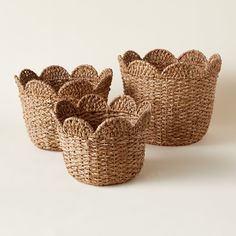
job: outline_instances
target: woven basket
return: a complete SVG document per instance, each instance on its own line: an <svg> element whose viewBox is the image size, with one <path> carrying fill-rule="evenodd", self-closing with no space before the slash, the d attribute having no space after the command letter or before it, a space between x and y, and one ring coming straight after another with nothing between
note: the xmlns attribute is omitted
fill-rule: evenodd
<svg viewBox="0 0 236 236"><path fill-rule="evenodd" d="M84 94L96 93L107 99L112 78L112 69L106 69L99 75L93 67L89 65L81 65L74 70L71 75L63 68L59 66L52 66L48 67L42 72L40 76L37 76L33 71L26 69L21 72L19 77L15 76L15 79L18 86L22 105L24 118L29 135L32 141L37 147L48 150L60 151L60 147L56 124L50 112L53 108L56 102L60 99L67 99L76 103Z"/></svg>
<svg viewBox="0 0 236 236"><path fill-rule="evenodd" d="M83 97L76 106L67 101L59 101L56 105L54 112L55 119L58 124L58 129L60 136L61 146L63 150L65 164L70 175L82 182L94 185L108 185L122 183L129 180L139 173L143 164L145 147L143 133L149 121L151 108L149 104L144 102L137 108L133 99L128 96L121 96L116 99L108 106L104 98L98 95L91 94Z"/></svg>
<svg viewBox="0 0 236 236"><path fill-rule="evenodd" d="M211 118L215 93L216 82L221 66L221 57L217 54L213 55L209 60L200 52L196 50L187 51L178 58L166 50L160 49L149 51L143 59L133 51L127 51L123 56L119 56L119 59L125 94L129 95L134 98L137 103L145 101L150 101L152 108L152 115L150 125L145 134L147 143L162 145L187 145L198 141L206 134Z"/></svg>

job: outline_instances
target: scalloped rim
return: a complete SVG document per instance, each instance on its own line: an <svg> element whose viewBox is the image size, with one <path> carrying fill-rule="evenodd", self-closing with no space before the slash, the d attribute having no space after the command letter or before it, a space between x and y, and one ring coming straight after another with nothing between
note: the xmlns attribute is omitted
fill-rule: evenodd
<svg viewBox="0 0 236 236"><path fill-rule="evenodd" d="M117 135L121 135L118 128L116 129L115 127L120 125L119 122L124 122L126 123L128 128L126 132L130 133L129 132L136 129L136 125L140 125L145 117L151 116L151 106L150 104L146 102L141 104L137 107L135 102L134 99L127 95L120 96L116 98L108 105L104 98L98 95L94 94L88 94L90 95L86 95L79 101L77 106L74 105L75 109L77 109L78 112L76 118L79 119L79 113L83 113L85 111L79 109L81 103L86 102L86 100L91 99L96 99L98 103L98 107L94 111L107 113L112 112L119 111L117 108L113 108L115 104L119 104L119 100L121 100L126 101L126 102L131 104L135 104L135 108L131 113L130 110L125 111L121 109L122 112L135 115L137 116L137 119L135 123L131 123L128 118L114 117L105 119L93 132L89 134L84 136L84 138L97 138L102 135L102 130L107 128L107 124L112 125L112 129L114 129L117 131ZM57 123L59 123L62 129L60 130L62 131L67 135L71 132L67 132L65 133L63 128L66 120L67 120L72 117L70 117L60 121L56 113L58 104L63 101L60 101L56 103L53 113L54 113L54 116L56 120L57 118ZM89 128L91 126L88 121L83 121L88 124ZM124 134L124 130L122 130L121 134ZM79 137L75 134L70 136L74 136ZM145 128L144 124L143 129ZM100 107L102 109L98 109ZM90 110L93 111L93 109ZM90 104L92 103L87 103Z"/></svg>
<svg viewBox="0 0 236 236"><path fill-rule="evenodd" d="M86 77L85 79L85 77L73 78L72 74L73 74L76 69L81 68L86 68L91 69L91 68L95 71L96 71L96 76L92 77L89 77L92 78L97 79L96 83L94 86L91 82L87 81L91 86L93 88L93 92L95 92L99 89L105 85L110 87L113 75L112 69L108 68L103 70L102 71L98 76L98 73L93 66L84 64L77 67L72 71L71 75L68 73L66 69L60 66L54 65L49 66L44 69L43 70L39 76L33 71L29 69L24 69L21 71L19 76L14 75L14 78L21 92L23 92L27 93L26 91L28 87L27 84L32 81L39 81L42 86L47 88L49 85L51 88L51 90L54 95L54 93L59 96L59 91L61 91L62 87L64 88L73 81L85 80L89 78ZM60 70L66 75L66 79L64 80L68 80L58 89L58 91L51 85L46 81L49 79L44 79L44 74L51 68ZM25 82L21 81L23 80L23 73L26 71L30 71L35 78L29 79L29 80Z"/></svg>
<svg viewBox="0 0 236 236"><path fill-rule="evenodd" d="M87 77L89 78L98 77L98 73L96 69L91 65L85 64L83 64L78 66L72 71L71 76L71 77L76 78L83 78Z"/></svg>
<svg viewBox="0 0 236 236"><path fill-rule="evenodd" d="M28 81L26 85L24 90L25 94L29 96L30 95L34 95L34 96L46 98L54 96L56 97L56 92L53 88L53 87L46 83L40 80L33 80L35 79Z"/></svg>
<svg viewBox="0 0 236 236"><path fill-rule="evenodd" d="M85 79L81 78L80 79L76 79L68 81L61 86L57 93L57 94L59 97L78 98L82 98L85 94L90 93L91 93L94 91L93 87L90 82ZM75 91L72 91L76 94L72 94L70 89L68 88L71 88Z"/></svg>
<svg viewBox="0 0 236 236"><path fill-rule="evenodd" d="M203 73L205 70L209 70L209 68L214 67L213 63L217 64L218 62L218 67L212 73L218 74L220 72L221 62L221 58L219 54L215 54L209 58L209 60L208 61L206 57L201 51L192 49L187 51L183 53L177 58L170 52L168 50L162 49L156 49L149 51L142 59L139 55L139 54L134 51L129 50L123 54L123 56L119 55L118 58L122 72L129 73L134 76L141 75L151 78L159 78L175 65L180 64L189 64L199 68ZM171 57L176 59L176 61L175 62L168 65L160 72L158 72L158 69L147 59L150 54L154 53L159 51L168 55L171 59ZM205 66L200 66L200 64L196 65L196 63L192 62L193 63L185 62L187 61L181 62L181 61L185 56L187 60L187 56L192 55L190 54L195 54L196 58L194 59L200 58L203 62L201 63ZM141 65L146 68L144 69L141 74L139 71L135 71L133 67L138 67ZM219 61L216 62L211 59L214 55L218 55L217 56L213 57ZM130 58L132 59L134 60L130 60Z"/></svg>
<svg viewBox="0 0 236 236"><path fill-rule="evenodd" d="M43 80L47 80L51 78L47 78L48 74L52 76L54 72L56 72L60 71L60 73L62 73L65 78L65 79L69 79L70 78L70 74L68 72L64 67L57 65L51 65L49 66L44 69L43 70L40 75L39 78L39 79L43 81ZM36 72L35 74L37 75Z"/></svg>
<svg viewBox="0 0 236 236"><path fill-rule="evenodd" d="M75 136L81 138L89 138L94 132L94 131L92 127L89 123L84 120L77 117L70 117L66 119L65 119L63 123L62 128L63 133L67 135L68 136Z"/></svg>

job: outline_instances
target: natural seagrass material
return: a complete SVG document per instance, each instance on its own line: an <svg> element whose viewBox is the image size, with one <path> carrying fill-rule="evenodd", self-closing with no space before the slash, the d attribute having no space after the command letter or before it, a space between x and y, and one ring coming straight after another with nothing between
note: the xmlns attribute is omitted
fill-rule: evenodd
<svg viewBox="0 0 236 236"><path fill-rule="evenodd" d="M148 52L143 59L134 51L127 51L123 56L119 56L119 59L125 94L129 95L134 98L137 103L145 101L151 102L152 110L152 115L150 125L146 132L146 142L151 144L168 145L187 145L198 141L206 134L211 118L215 93L216 81L221 68L221 59L218 54L214 54L209 60L199 51L195 50L188 51L177 58L167 50L159 49Z"/></svg>
<svg viewBox="0 0 236 236"><path fill-rule="evenodd" d="M60 99L66 99L77 103L81 97L87 94L96 93L107 99L110 88L112 77L112 69L106 69L99 75L93 67L89 65L81 65L74 70L71 75L63 68L59 66L50 66L43 70L40 76L28 69L26 69L21 72L19 77L15 76L15 79L18 86L23 110L23 114L29 135L33 143L38 147L43 149L60 151L60 146L56 123L50 112L53 108L56 102Z"/></svg>
<svg viewBox="0 0 236 236"><path fill-rule="evenodd" d="M150 120L151 110L149 103L144 102L137 108L133 99L128 96L121 96L117 98L108 106L105 99L98 95L94 94L90 94L83 97L76 106L68 101L59 101L56 105L55 109L53 113L57 122L61 145L63 151L64 159L68 172L76 179L87 184L98 185L107 185L123 183L129 180L139 173L143 164L145 147L143 134L145 128Z"/></svg>

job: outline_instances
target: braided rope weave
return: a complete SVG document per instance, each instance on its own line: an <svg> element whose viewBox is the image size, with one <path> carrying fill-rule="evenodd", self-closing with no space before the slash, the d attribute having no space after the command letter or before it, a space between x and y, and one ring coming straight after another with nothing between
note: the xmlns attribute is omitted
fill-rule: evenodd
<svg viewBox="0 0 236 236"><path fill-rule="evenodd" d="M143 164L145 147L143 133L150 119L150 114L151 108L149 104L145 102L136 107L134 100L128 96L121 96L117 98L108 106L105 99L98 95L94 94L90 94L83 97L76 106L67 100L59 101L56 105L53 113L57 122L59 135L65 163L68 172L76 179L87 184L98 185L108 185L122 183L128 181L140 172Z"/></svg>
<svg viewBox="0 0 236 236"><path fill-rule="evenodd" d="M15 79L18 86L23 112L23 114L29 135L32 141L37 147L48 150L60 151L60 146L56 123L50 112L53 108L56 102L60 99L67 99L76 103L84 95L94 93L99 94L107 100L112 78L112 69L104 69L99 76L97 72L91 65L81 65L74 70L71 75L63 68L59 66L50 66L43 70L40 76L30 70L26 69L21 72L19 77L15 76Z"/></svg>
<svg viewBox="0 0 236 236"><path fill-rule="evenodd" d="M221 68L221 59L219 55L215 54L208 60L200 51L194 50L188 51L181 55L178 59L167 50L159 49L148 52L143 59L134 51L127 51L123 56L119 56L119 60L124 88L124 93L134 98L137 103L147 101L151 103L152 109L152 115L150 125L145 134L147 143L162 145L187 145L198 141L206 134L211 118L213 107L215 92L217 78Z"/></svg>

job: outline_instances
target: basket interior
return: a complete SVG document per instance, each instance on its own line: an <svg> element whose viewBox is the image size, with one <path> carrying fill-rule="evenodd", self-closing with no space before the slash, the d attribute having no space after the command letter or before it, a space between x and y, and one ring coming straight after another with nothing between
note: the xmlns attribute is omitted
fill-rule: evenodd
<svg viewBox="0 0 236 236"><path fill-rule="evenodd" d="M57 117L60 122L63 123L65 119L69 118L70 117L76 117L84 120L90 124L93 128L95 131L99 125L104 121L107 119L119 117L120 118L124 118L130 121L131 124L134 125L138 119L138 115L126 112L116 111L111 110L107 111L96 111L84 112L82 113L75 109L71 107L71 110L68 106L67 108L69 108L67 110L63 112L57 113Z"/></svg>

